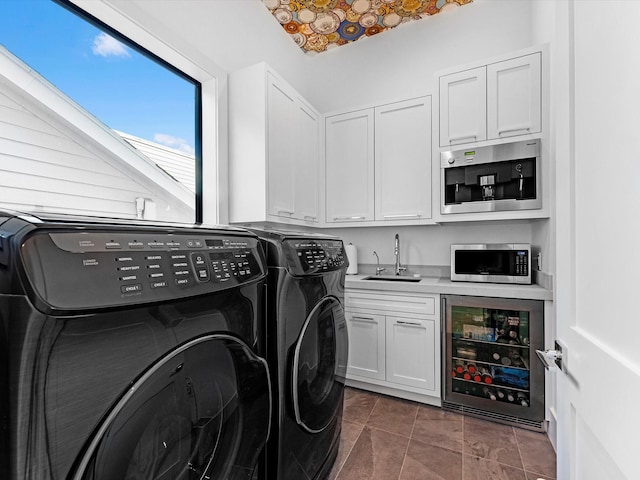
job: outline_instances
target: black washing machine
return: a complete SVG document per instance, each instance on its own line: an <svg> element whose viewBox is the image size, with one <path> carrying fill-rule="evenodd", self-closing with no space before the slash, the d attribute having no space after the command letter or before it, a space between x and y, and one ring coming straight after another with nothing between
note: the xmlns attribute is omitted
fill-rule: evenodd
<svg viewBox="0 0 640 480"><path fill-rule="evenodd" d="M304 233L269 230L253 230L262 240L267 257L268 269L265 328L266 353L272 377L274 400L273 432L267 446L267 478L271 480L312 480L325 478L333 466L339 446L348 351L348 335L343 306L345 273L348 265L342 241L334 237Z"/></svg>
<svg viewBox="0 0 640 480"><path fill-rule="evenodd" d="M249 479L257 477L256 465L268 438L271 412L271 385L266 361L257 355L266 275L263 251L256 236L240 229L183 228L175 226L127 226L80 219L43 219L0 212L0 464L0 477L4 480L52 480Z"/></svg>

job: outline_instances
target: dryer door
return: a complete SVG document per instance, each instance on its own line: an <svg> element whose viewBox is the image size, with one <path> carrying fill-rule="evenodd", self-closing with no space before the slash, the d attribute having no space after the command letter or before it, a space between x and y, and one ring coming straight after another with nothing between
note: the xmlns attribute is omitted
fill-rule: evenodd
<svg viewBox="0 0 640 480"><path fill-rule="evenodd" d="M161 359L134 382L103 420L86 447L70 478L88 480L124 479L129 480L162 480L219 478L230 479L250 479L256 462L268 436L271 404L269 377L266 362L255 355L244 343L232 336L220 334L198 337L184 344Z"/></svg>
<svg viewBox="0 0 640 480"><path fill-rule="evenodd" d="M346 372L348 349L347 329L343 307L337 297L327 296L322 299L313 309L305 322L295 348L293 367L293 403L297 423L310 433L317 433L323 430L330 424L342 402Z"/></svg>

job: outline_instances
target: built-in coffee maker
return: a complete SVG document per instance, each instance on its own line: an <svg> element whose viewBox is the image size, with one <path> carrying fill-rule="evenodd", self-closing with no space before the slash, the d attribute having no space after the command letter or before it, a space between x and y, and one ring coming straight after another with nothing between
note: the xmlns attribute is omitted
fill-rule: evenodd
<svg viewBox="0 0 640 480"><path fill-rule="evenodd" d="M540 140L527 140L518 142L441 152L441 169L442 195L441 214L537 209L541 208Z"/></svg>

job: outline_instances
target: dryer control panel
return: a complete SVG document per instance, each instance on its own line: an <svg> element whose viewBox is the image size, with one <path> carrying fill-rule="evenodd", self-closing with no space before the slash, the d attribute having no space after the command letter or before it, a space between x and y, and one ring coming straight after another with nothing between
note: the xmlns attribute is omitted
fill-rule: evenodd
<svg viewBox="0 0 640 480"><path fill-rule="evenodd" d="M297 275L320 273L346 269L347 265L346 255L344 251L343 242L339 240L297 239L288 239L284 241L283 246L286 250L286 255L289 260L291 273Z"/></svg>
<svg viewBox="0 0 640 480"><path fill-rule="evenodd" d="M54 310L70 311L91 308L100 308L176 299L215 292L253 281L265 275L264 258L256 238L249 236L195 234L191 233L103 232L80 231L66 232L55 231L45 232L37 230L21 244L20 255L26 276L33 293Z"/></svg>

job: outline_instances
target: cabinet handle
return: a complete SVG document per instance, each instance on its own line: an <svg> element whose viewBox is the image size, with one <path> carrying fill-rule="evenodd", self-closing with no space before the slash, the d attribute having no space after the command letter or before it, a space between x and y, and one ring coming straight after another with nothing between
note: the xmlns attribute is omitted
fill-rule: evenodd
<svg viewBox="0 0 640 480"><path fill-rule="evenodd" d="M467 135L458 137L450 138L449 141L450 145L451 143L458 142L462 140L471 139L475 140L477 139L477 135Z"/></svg>
<svg viewBox="0 0 640 480"><path fill-rule="evenodd" d="M417 214L406 214L388 215L384 215L384 217L382 217L386 219L403 218L420 218L422 214L415 213Z"/></svg>
<svg viewBox="0 0 640 480"><path fill-rule="evenodd" d="M519 128L515 128L498 131L498 135L500 136L504 134L509 133L515 132L522 131L530 132L530 127L521 127Z"/></svg>
<svg viewBox="0 0 640 480"><path fill-rule="evenodd" d="M347 216L343 217L333 217L334 222L335 221L340 220L364 220L365 218L365 216Z"/></svg>
<svg viewBox="0 0 640 480"><path fill-rule="evenodd" d="M278 215L284 214L289 215L293 215L294 213L295 212L284 210L279 210L278 213Z"/></svg>
<svg viewBox="0 0 640 480"><path fill-rule="evenodd" d="M363 321L367 323L376 323L373 317L367 317L353 316L352 319L354 320L358 320Z"/></svg>
<svg viewBox="0 0 640 480"><path fill-rule="evenodd" d="M404 321L399 321L399 320L395 322L398 324L409 326L415 326L420 327L423 326L419 323Z"/></svg>
<svg viewBox="0 0 640 480"><path fill-rule="evenodd" d="M304 218L306 220L315 221L317 217L315 216L305 215Z"/></svg>

